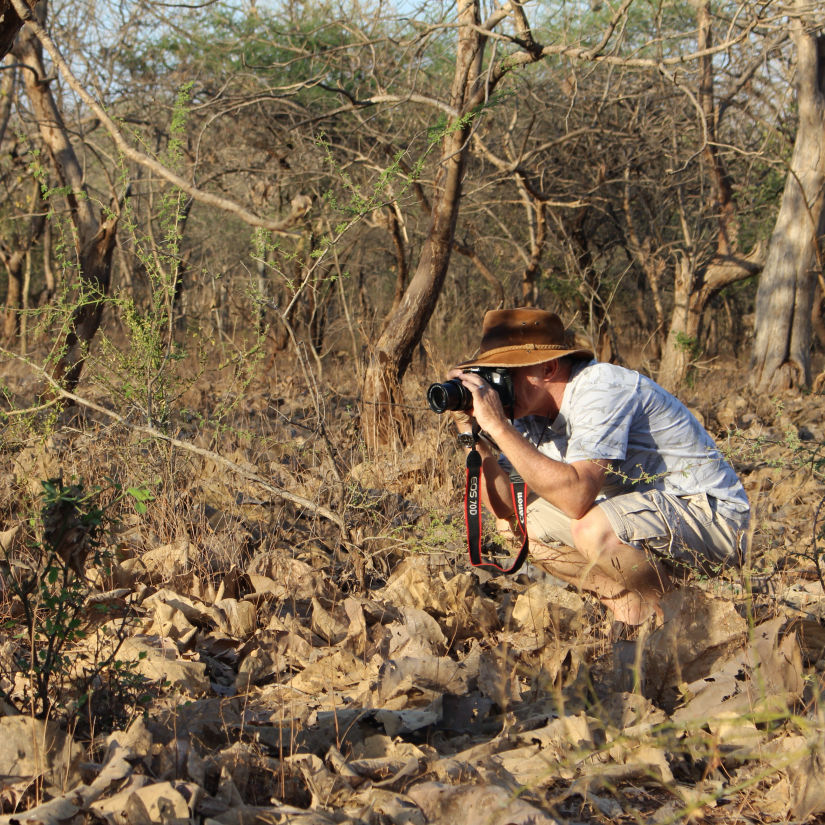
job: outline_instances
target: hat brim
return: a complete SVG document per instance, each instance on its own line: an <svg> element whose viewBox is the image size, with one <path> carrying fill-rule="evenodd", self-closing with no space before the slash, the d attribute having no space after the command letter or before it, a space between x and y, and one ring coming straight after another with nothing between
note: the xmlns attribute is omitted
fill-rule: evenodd
<svg viewBox="0 0 825 825"><path fill-rule="evenodd" d="M516 367L531 366L543 363L569 355L591 359L595 356L592 351L585 349L560 349L549 346L533 345L525 346L501 347L481 354L475 358L458 364L457 367L473 367L477 366L496 367Z"/></svg>

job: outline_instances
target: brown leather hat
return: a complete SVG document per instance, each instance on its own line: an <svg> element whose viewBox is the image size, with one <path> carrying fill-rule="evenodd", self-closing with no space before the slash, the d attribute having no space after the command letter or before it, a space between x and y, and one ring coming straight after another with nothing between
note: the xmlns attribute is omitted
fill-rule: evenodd
<svg viewBox="0 0 825 825"><path fill-rule="evenodd" d="M581 357L593 358L593 351L577 346L574 334L565 329L560 319L556 314L536 308L518 308L509 310L490 310L484 316L480 349L476 357L458 365L462 367L475 366L508 367L531 366L572 354Z"/></svg>

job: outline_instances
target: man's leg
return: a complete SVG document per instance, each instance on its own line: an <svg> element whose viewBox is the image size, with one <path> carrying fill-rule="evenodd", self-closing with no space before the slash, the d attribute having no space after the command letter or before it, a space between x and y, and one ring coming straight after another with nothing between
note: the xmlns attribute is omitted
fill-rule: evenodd
<svg viewBox="0 0 825 825"><path fill-rule="evenodd" d="M741 564L741 537L747 526L747 514L724 514L706 495L676 496L652 489L644 493L629 493L607 498L596 504L582 519L572 520L544 499L536 499L528 506L527 525L535 562L559 577L597 595L619 621L637 625L654 613L661 614L660 597L673 587L661 559L687 570L718 570L721 566ZM552 542L560 542L567 547L555 547Z"/></svg>
<svg viewBox="0 0 825 825"><path fill-rule="evenodd" d="M604 605L611 609L616 619L631 625L638 625L654 614L661 616L660 602L662 595L673 587L663 566L650 558L646 552L629 545L619 539L603 510L596 505L583 518L571 521L571 529L576 550L586 561L584 571L595 587L586 587L584 578L581 586L586 589L592 589Z"/></svg>
<svg viewBox="0 0 825 825"><path fill-rule="evenodd" d="M659 598L670 586L670 581L661 566L652 562L644 551L633 547L620 540L603 511L597 505L580 520L572 520L543 499L534 499L528 509L527 527L530 536L532 561L555 576L597 596L614 614L616 619L631 624L639 624L659 609Z"/></svg>
<svg viewBox="0 0 825 825"><path fill-rule="evenodd" d="M564 546L549 545L537 540L531 539L531 551L533 563L566 582L574 585L581 590L589 592L597 596L602 603L612 611L616 619L631 624L639 624L653 611L643 610L640 599L628 589L627 582L616 577L611 566L609 576L596 564L588 559L578 550Z"/></svg>

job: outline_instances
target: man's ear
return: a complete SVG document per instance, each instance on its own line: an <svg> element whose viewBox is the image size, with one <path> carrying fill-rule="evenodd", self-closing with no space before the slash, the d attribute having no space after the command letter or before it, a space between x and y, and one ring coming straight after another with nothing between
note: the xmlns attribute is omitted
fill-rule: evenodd
<svg viewBox="0 0 825 825"><path fill-rule="evenodd" d="M544 378L547 380L551 380L555 378L558 372L559 368L559 359L554 359L550 361L544 363Z"/></svg>

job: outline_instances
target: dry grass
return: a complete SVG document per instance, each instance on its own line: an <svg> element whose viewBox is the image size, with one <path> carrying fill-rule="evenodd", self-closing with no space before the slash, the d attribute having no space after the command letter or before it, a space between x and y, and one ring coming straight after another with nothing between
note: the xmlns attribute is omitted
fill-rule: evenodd
<svg viewBox="0 0 825 825"><path fill-rule="evenodd" d="M417 416L415 445L369 458L358 434L358 397L342 370L314 401L297 373L273 371L247 382L236 404L226 407L238 379L230 367L206 373L182 395L166 427L174 436L229 459L249 471L246 477L82 407L10 421L4 433L0 501L4 529L17 525L31 538L40 480L53 477L104 487L99 500L114 522L103 543L116 559L110 572L87 566L89 595L109 593L111 611L76 646L102 651L114 622L127 619L129 642L118 656L124 667L100 674L85 705L71 701L69 675L52 717L74 730L95 773L111 769L117 741L146 788L124 808L106 806L127 779L115 779L79 809L118 822L168 819L150 789L162 787L169 809L226 823L269 820L295 806L314 822L507 822L567 820L778 822L825 810L825 802L805 778L822 760L823 725L818 704L825 648L825 602L811 541L812 515L822 491L821 467L814 467L825 440L821 398L737 404L729 373L714 375L688 399L714 433L728 442L757 510L749 572L758 585L751 596L737 575L690 583L698 610L736 625L706 675L721 681L728 663L752 654L756 625L777 616L776 658L748 664L741 702L722 693L691 718L699 684L688 679L633 694L633 663L666 650L612 635L610 619L592 599L558 588L533 567L511 580L468 571L460 510L461 461L439 418L423 410L423 381L409 379L406 389ZM0 802L6 815L61 796L61 788L41 781L36 799L27 790L34 777L7 781ZM23 711L27 706L10 652L27 641L0 631L0 686ZM347 535L312 507L285 502L248 478L251 473L337 514L345 521ZM147 485L154 497L144 515L115 490ZM19 403L33 397L31 382L20 372L5 377ZM16 621L19 606L6 588L0 607L6 621ZM103 390L90 383L80 393L107 404ZM7 553L9 562L25 563L20 542ZM332 449L318 436L322 422Z"/></svg>

